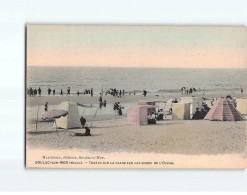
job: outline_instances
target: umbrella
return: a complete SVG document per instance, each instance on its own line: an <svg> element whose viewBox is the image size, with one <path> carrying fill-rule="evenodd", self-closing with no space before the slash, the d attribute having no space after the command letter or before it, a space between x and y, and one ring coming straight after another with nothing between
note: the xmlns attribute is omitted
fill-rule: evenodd
<svg viewBox="0 0 247 195"><path fill-rule="evenodd" d="M68 113L68 111L63 110L53 109L53 110L45 112L42 117L42 119L53 119L54 121L56 125L56 130L57 132L57 127L56 120L54 120L54 119L59 118L62 116L66 116Z"/></svg>
<svg viewBox="0 0 247 195"><path fill-rule="evenodd" d="M69 113L67 111L63 110L53 109L53 110L45 112L42 117L42 119L51 119L60 118L61 116L65 116Z"/></svg>

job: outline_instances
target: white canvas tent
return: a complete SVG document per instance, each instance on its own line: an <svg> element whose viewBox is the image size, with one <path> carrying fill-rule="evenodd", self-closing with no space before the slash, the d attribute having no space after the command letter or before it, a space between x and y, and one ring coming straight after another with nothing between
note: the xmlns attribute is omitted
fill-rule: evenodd
<svg viewBox="0 0 247 195"><path fill-rule="evenodd" d="M164 111L165 113L169 113L172 107L173 103L173 101L176 99L169 99L166 103L164 107Z"/></svg>
<svg viewBox="0 0 247 195"><path fill-rule="evenodd" d="M190 103L185 103L181 102L179 103L175 103L173 104L172 113L172 120L189 120L190 118Z"/></svg>
<svg viewBox="0 0 247 195"><path fill-rule="evenodd" d="M203 108L202 103L202 98L200 97L181 97L181 102L188 103L192 104L190 106L190 112L191 116L193 114L195 114L196 110L196 108L202 109Z"/></svg>
<svg viewBox="0 0 247 195"><path fill-rule="evenodd" d="M236 99L237 106L236 109L242 114L247 114L247 99Z"/></svg>
<svg viewBox="0 0 247 195"><path fill-rule="evenodd" d="M74 128L80 128L81 126L79 114L77 103L72 102L68 101L64 101L66 102L62 102L59 104L59 108L64 109L62 110L68 111L68 115L64 117L60 117L59 119L56 119L57 128L69 129Z"/></svg>

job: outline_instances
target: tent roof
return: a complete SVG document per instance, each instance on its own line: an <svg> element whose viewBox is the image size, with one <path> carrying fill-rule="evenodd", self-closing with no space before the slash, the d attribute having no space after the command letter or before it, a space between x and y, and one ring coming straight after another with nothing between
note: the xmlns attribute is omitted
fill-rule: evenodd
<svg viewBox="0 0 247 195"><path fill-rule="evenodd" d="M210 109L208 113L205 117L204 119L208 120L221 121L239 121L244 119L240 113L230 102L230 101L224 98L218 98L211 109Z"/></svg>

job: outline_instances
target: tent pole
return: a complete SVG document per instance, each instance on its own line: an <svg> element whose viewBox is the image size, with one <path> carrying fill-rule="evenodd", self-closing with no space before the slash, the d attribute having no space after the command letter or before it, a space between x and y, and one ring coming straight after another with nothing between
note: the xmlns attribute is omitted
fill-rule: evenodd
<svg viewBox="0 0 247 195"><path fill-rule="evenodd" d="M93 120L90 126L90 128L91 128L94 121L96 115L99 107L97 107Z"/></svg>
<svg viewBox="0 0 247 195"><path fill-rule="evenodd" d="M37 127L38 119L38 114L40 106L39 105L37 112L36 127L36 131L37 131Z"/></svg>
<svg viewBox="0 0 247 195"><path fill-rule="evenodd" d="M57 126L56 120L54 119L55 124L56 128L57 135L58 135Z"/></svg>

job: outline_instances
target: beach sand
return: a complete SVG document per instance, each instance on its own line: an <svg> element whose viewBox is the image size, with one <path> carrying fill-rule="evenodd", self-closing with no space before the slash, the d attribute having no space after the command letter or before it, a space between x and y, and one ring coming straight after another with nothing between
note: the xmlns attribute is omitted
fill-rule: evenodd
<svg viewBox="0 0 247 195"><path fill-rule="evenodd" d="M222 161L229 159L231 155L237 155L236 163L240 160L246 163L246 121L218 121L196 120L189 120L177 121L167 119L163 121L158 121L156 125L138 126L127 126L125 120L125 116L114 116L109 120L94 121L91 130L92 136L88 137L82 136L73 136L74 132L84 133L85 129L77 129L63 130L59 129L57 134L51 122L39 122L37 132L35 129L35 112L27 113L26 145L29 163L33 168L32 154L39 150L44 151L57 151L59 155L63 150L70 151L76 151L77 153L90 154L98 153L113 158L112 154L121 153L126 154L128 159L131 155L134 159L139 155L143 154L148 156L146 160L154 158L153 155L169 155L178 159L181 155L188 160L193 159L198 155L203 155L209 161L218 156ZM50 105L57 105L63 101L68 100L85 104L97 104L99 96L92 97L88 96L52 96L34 97L27 97L27 108L36 107L48 101ZM117 101L123 103L136 103L139 99L151 100L155 99L162 100L166 100L172 98L181 98L181 94L175 92L174 94L150 95L144 98L140 95L129 95L119 98L108 96L104 96L108 103L112 104ZM223 97L229 94L228 92L210 92L205 96L209 98L216 97ZM214 168L218 166L209 163L208 166L204 163L202 167ZM226 164L224 168L236 168L234 164ZM233 97L242 97L242 94L235 92ZM192 94L196 96L200 96L203 94ZM200 163L194 166L199 168ZM220 158L219 155L226 156ZM190 164L186 164L185 169ZM247 165L240 164L242 167ZM83 165L79 167L88 167ZM155 168L162 168L158 166Z"/></svg>

